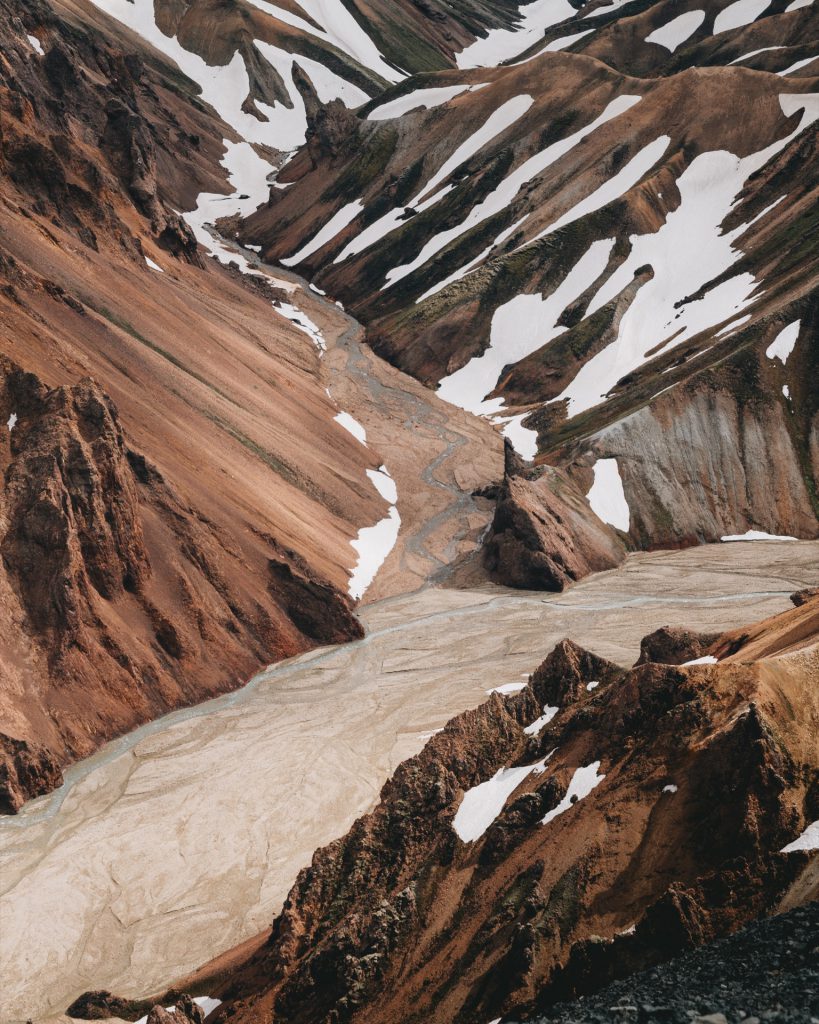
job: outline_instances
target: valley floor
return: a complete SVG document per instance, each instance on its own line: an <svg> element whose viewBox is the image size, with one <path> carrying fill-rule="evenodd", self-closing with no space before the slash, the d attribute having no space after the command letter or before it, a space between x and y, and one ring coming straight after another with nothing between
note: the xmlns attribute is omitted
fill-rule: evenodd
<svg viewBox="0 0 819 1024"><path fill-rule="evenodd" d="M2 947L0 958L7 1020L22 1020L59 1012L84 990L103 987L126 996L148 995L267 927L296 875L317 847L340 835L375 802L379 788L400 760L420 750L427 736L456 713L480 703L492 687L522 682L558 640L567 636L624 665L636 659L641 636L669 622L709 631L727 629L784 610L791 592L819 584L819 542L726 544L677 552L633 555L621 569L591 577L562 594L527 593L488 586L461 590L432 587L375 602L361 610L368 636L358 643L316 651L266 670L240 691L156 721L115 742L69 770L64 788L25 807L18 817L0 820Z"/></svg>

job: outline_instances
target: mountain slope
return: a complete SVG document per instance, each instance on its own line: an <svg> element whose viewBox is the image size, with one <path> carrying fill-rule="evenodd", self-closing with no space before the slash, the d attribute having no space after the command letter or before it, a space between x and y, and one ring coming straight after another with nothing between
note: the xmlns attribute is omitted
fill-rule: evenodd
<svg viewBox="0 0 819 1024"><path fill-rule="evenodd" d="M576 14L553 5L560 22L541 26L526 55L503 67L475 67L469 49L458 55L459 69L404 81L358 111L355 146L298 154L285 169L267 205L245 221L240 237L262 246L267 257L296 266L349 305L366 324L375 350L431 386L443 397L498 424L525 457L565 469L588 493L595 461L615 458L630 516L624 530L633 546L710 541L750 530L816 537L819 410L813 380L817 360L816 145L816 64L810 57L817 16L812 6L772 5L755 22L735 4L679 13L676 5L632 3ZM691 13L703 15L683 42L647 40L667 24L694 25ZM520 47L529 38L523 29L506 40ZM542 4L527 6L533 26Z"/></svg>
<svg viewBox="0 0 819 1024"><path fill-rule="evenodd" d="M320 377L320 350L291 309L293 286L239 273L204 257L188 224L174 211L196 207L199 192L217 202L232 190L219 163L222 153L253 157L198 97L196 86L175 67L84 2L30 4L20 19L13 5L2 5L3 206L0 383L2 494L0 586L5 614L0 660L7 683L2 699L0 806L7 811L60 782L59 766L90 753L106 740L170 709L237 687L259 666L317 645L361 636L347 591L356 556L350 544L360 526L384 518L388 504L370 482L382 461L346 431Z"/></svg>

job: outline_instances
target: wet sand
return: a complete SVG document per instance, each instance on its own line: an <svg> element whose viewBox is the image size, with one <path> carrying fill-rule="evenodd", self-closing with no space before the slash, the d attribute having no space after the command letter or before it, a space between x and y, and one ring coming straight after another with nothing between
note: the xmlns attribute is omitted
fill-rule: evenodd
<svg viewBox="0 0 819 1024"><path fill-rule="evenodd" d="M64 788L27 806L18 817L0 821L0 965L4 1020L22 1020L60 1011L83 990L102 987L130 997L151 993L268 926L295 876L317 846L344 832L355 818L373 805L382 783L400 760L420 749L426 735L457 712L480 703L489 687L520 680L536 667L555 642L566 635L623 664L634 661L642 634L669 623L710 630L739 626L789 607L790 592L819 582L819 542L738 544L632 556L622 568L589 578L562 595L530 594L489 586L468 590L434 588L378 601L362 609L369 636L353 645L316 651L260 674L244 689L198 707L177 712L115 742L69 770Z"/></svg>

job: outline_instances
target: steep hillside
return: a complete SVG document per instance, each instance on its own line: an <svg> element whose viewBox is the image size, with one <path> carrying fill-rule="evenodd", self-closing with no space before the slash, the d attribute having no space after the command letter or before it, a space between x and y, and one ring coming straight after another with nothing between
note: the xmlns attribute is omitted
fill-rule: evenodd
<svg viewBox="0 0 819 1024"><path fill-rule="evenodd" d="M632 2L576 12L567 5L525 5L517 32L497 31L457 55L458 69L404 81L356 112L354 145L299 153L283 171L267 206L246 220L240 234L275 260L297 267L365 320L375 350L432 387L447 400L493 420L526 458L561 468L588 495L598 471L609 474L623 514L602 516L638 547L695 542L755 531L804 537L817 536L819 400L811 383L817 371L816 128L816 11L811 4L709 5L705 9Z"/></svg>
<svg viewBox="0 0 819 1024"><path fill-rule="evenodd" d="M642 663L627 671L566 640L557 646L518 695L494 694L484 706L455 718L386 783L374 812L358 820L346 837L317 852L310 868L301 873L265 946L215 987L223 1001L213 1020L299 1022L485 1022L507 1012L514 1017L577 995L734 930L747 920L816 896L815 820L819 814L819 769L815 739L819 721L819 600L807 595L801 605L758 626L714 640L677 632L671 647L668 629L644 642ZM704 649L711 653L679 665L647 660L673 647L673 661ZM755 656L764 637L765 656Z"/></svg>
<svg viewBox="0 0 819 1024"><path fill-rule="evenodd" d="M88 754L109 738L176 707L237 687L259 666L325 643L361 636L347 592L357 555L350 544L361 527L383 520L389 504L371 483L383 460L346 431L320 376L320 349L294 307L293 285L239 272L206 257L179 210L202 209L200 193L216 205L242 183L227 184L220 160L226 151L234 166L269 169L200 98L198 88L175 67L83 0L40 3L0 4L2 144L0 290L0 463L4 484L0 502L0 589L3 611L0 657L5 684L0 701L0 809L7 811L60 782L60 766ZM204 240L203 217L190 220Z"/></svg>

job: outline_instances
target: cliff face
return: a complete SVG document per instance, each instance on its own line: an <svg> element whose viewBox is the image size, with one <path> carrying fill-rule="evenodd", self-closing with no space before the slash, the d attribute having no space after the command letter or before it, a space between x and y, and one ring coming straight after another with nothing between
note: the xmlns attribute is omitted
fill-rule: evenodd
<svg viewBox="0 0 819 1024"><path fill-rule="evenodd" d="M481 708L457 717L385 785L377 809L357 822L347 836L319 851L296 883L265 947L223 982L218 1020L303 1022L484 1021L514 1010L513 1016L583 992L727 932L776 906L789 890L805 892L809 852L780 853L819 813L819 766L816 755L819 607L815 599L750 631L768 639L765 658L754 660L751 636L730 635L710 649L734 651L717 664L673 666L650 661L625 671L566 641L557 647L519 695L504 698L496 694Z"/></svg>

